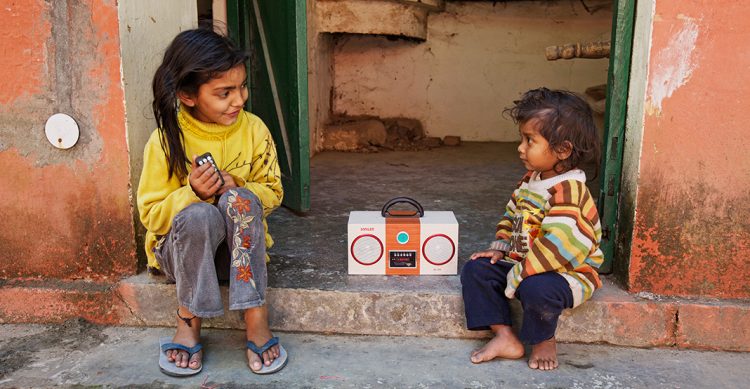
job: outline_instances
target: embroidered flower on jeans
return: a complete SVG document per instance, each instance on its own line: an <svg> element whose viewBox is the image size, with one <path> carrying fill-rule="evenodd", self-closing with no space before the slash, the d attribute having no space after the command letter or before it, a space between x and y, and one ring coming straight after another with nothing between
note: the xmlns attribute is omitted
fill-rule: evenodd
<svg viewBox="0 0 750 389"><path fill-rule="evenodd" d="M253 247L252 237L252 231L249 226L254 219L254 215L248 214L251 210L251 200L244 198L235 190L229 190L228 203L226 210L227 215L231 218L234 223L234 230L231 237L232 247L231 255L232 261L232 267L237 270L235 279L254 284L253 275L252 271L250 267L251 259L250 255Z"/></svg>
<svg viewBox="0 0 750 389"><path fill-rule="evenodd" d="M243 266L239 266L237 272L236 279L239 280L246 282L250 282L253 278L253 274L249 265L245 265Z"/></svg>
<svg viewBox="0 0 750 389"><path fill-rule="evenodd" d="M241 246L244 248L249 249L251 246L251 239L250 235L244 235L244 233L241 237L242 243L241 241Z"/></svg>
<svg viewBox="0 0 750 389"><path fill-rule="evenodd" d="M245 199L239 196L237 196L235 201L234 201L232 206L237 212L241 214L245 212L249 212L251 209L250 205L250 201L249 199Z"/></svg>

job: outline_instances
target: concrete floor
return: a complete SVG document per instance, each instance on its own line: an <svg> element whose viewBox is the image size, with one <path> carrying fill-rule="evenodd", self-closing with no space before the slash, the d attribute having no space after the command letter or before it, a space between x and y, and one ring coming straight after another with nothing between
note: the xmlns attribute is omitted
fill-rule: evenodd
<svg viewBox="0 0 750 389"><path fill-rule="evenodd" d="M256 376L246 366L243 330L203 330L203 342L206 351L203 371L195 377L173 378L160 373L157 362L159 337L172 335L172 328L126 327L99 327L76 319L60 325L0 325L0 388L95 387L118 388L360 388L734 388L747 387L745 370L750 361L749 353L705 352L670 349L638 349L598 345L562 344L558 345L560 368L551 372L534 371L527 368L525 360L497 360L477 365L471 364L468 359L471 350L484 344L481 340L373 336L348 336L277 333L291 358L285 369L272 376Z"/></svg>
<svg viewBox="0 0 750 389"><path fill-rule="evenodd" d="M304 215L298 215L283 207L272 213L268 220L270 231L276 243L270 251L269 284L275 287L354 291L402 290L433 291L459 287L458 278L442 276L412 277L347 276L347 223L350 211L380 211L385 203L393 197L406 196L417 200L428 211L453 211L459 224L459 269L471 253L486 248L493 239L496 225L513 190L525 171L518 158L517 143L464 143L457 147L441 147L426 151L387 151L369 153L322 152L311 159L311 211ZM589 184L593 191L597 184Z"/></svg>
<svg viewBox="0 0 750 389"><path fill-rule="evenodd" d="M332 290L373 290L398 288L404 290L432 290L458 286L457 277L401 277L347 276L347 224L350 211L380 211L385 203L393 197L406 196L415 199L428 211L453 211L459 224L459 267L471 252L486 247L492 239L495 225L512 189L525 171L516 156L515 145L510 143L465 143L458 147L443 147L426 151L363 153L325 152L318 154L311 160L311 210L304 216L297 215L285 208L280 208L269 217L269 229L277 243L270 251L271 258L269 284L276 287L290 287Z"/></svg>

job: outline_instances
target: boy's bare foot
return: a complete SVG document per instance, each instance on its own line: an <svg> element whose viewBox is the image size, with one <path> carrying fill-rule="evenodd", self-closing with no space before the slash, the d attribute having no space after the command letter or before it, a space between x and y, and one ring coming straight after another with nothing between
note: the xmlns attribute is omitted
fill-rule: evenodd
<svg viewBox="0 0 750 389"><path fill-rule="evenodd" d="M184 307L180 307L178 312L181 317L186 318L191 318L189 327L184 320L177 318L177 330L172 342L184 345L188 347L193 347L199 343L201 326L201 318L195 316ZM192 369L197 369L201 366L203 350L196 353L189 359L188 353L182 350L166 350L167 357L170 362L174 362L177 367L188 367Z"/></svg>
<svg viewBox="0 0 750 389"><path fill-rule="evenodd" d="M554 337L540 343L533 345L530 357L527 365L532 369L547 370L552 370L557 368L558 364L555 339Z"/></svg>
<svg viewBox="0 0 750 389"><path fill-rule="evenodd" d="M513 332L510 326L504 325L490 326L495 335L485 346L472 352L471 357L471 362L476 364L489 361L495 358L516 359L523 357L524 351L524 347Z"/></svg>
<svg viewBox="0 0 750 389"><path fill-rule="evenodd" d="M269 341L273 336L270 330L268 322L268 311L265 305L260 307L252 308L245 310L244 317L246 325L246 332L247 340L252 341L256 346L261 347ZM263 362L260 357L251 350L247 349L248 365L254 372L260 370L264 360L266 366L270 366L273 361L280 356L279 346L275 345L263 353Z"/></svg>

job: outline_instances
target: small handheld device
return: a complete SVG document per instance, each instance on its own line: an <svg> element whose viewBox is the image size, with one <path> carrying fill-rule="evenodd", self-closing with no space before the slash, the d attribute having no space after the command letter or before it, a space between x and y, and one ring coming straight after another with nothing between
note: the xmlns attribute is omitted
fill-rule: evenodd
<svg viewBox="0 0 750 389"><path fill-rule="evenodd" d="M196 158L196 163L199 167L206 163L210 163L214 170L219 176L220 183L222 187L225 183L223 177L220 172L210 152L207 152L197 157Z"/></svg>

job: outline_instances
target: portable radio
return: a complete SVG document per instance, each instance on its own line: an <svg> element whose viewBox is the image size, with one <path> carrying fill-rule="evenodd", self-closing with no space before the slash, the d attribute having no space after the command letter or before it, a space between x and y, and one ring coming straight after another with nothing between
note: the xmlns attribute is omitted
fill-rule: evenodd
<svg viewBox="0 0 750 389"><path fill-rule="evenodd" d="M458 223L452 211L425 211L417 201L407 197L398 197L387 201L381 212L373 211L351 211L348 223L348 274L383 275L457 275L458 241ZM415 210L393 210L389 208L400 203L406 203L413 206Z"/></svg>

